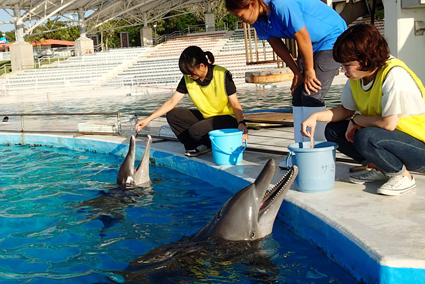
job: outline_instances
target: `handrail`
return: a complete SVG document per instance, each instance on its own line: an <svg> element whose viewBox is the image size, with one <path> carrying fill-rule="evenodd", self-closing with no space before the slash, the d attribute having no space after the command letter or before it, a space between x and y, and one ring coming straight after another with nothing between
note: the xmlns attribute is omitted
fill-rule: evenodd
<svg viewBox="0 0 425 284"><path fill-rule="evenodd" d="M84 112L80 113L24 113L0 114L0 117L20 117L21 119L21 128L20 132L26 132L25 129L25 122L24 117L27 116L85 116L112 115L116 116L117 132L118 136L122 134L121 121L121 113L119 112L98 112L100 113L92 112L88 113ZM63 133L68 131L47 131L50 132L58 132ZM38 132L47 132L45 131L35 131ZM26 131L29 132L35 132L33 131Z"/></svg>
<svg viewBox="0 0 425 284"><path fill-rule="evenodd" d="M11 69L11 64L10 63L7 63L3 64L0 68L4 69L4 70L3 74L0 75L7 74L7 72L8 68L6 67L10 67ZM9 73L11 72L10 70Z"/></svg>
<svg viewBox="0 0 425 284"><path fill-rule="evenodd" d="M154 44L156 45L166 41L170 39L174 39L175 37L182 36L193 33L203 32L207 32L207 25L203 24L199 25L190 25L186 28L182 30L178 31L175 31L169 34L162 35L154 38L153 39ZM228 27L225 23L222 27L218 26L215 27L215 31L228 31Z"/></svg>

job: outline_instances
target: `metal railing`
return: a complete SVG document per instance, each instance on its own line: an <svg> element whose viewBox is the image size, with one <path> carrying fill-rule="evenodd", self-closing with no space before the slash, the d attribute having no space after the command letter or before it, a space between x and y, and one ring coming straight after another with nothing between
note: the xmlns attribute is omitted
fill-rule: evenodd
<svg viewBox="0 0 425 284"><path fill-rule="evenodd" d="M156 45L166 41L170 39L173 39L179 36L182 36L187 35L192 33L196 33L207 32L208 30L208 26L206 25L189 25L188 27L184 29L179 31L175 31L170 34L166 34L158 37L154 37L153 40L154 45ZM220 31L226 31L228 30L228 26L229 25L225 24L222 26L216 26L215 28L215 32Z"/></svg>
<svg viewBox="0 0 425 284"><path fill-rule="evenodd" d="M85 134L108 135L122 135L121 118L121 112L106 112L104 113L28 113L0 114L0 132L42 133L76 133ZM26 118L31 117L53 117L55 116L76 116L80 117L89 116L111 116L115 117L115 122L113 127L110 125L102 125L109 127L106 129L101 129L102 124L91 124L97 126L94 128L86 127L85 124L78 123L78 129L74 130L46 130L48 125L51 121L47 120L42 122L41 127L42 125L43 129L37 130L26 130ZM3 126L7 125L11 117L20 117L20 127L16 126L15 129L4 129ZM61 121L62 123L65 121ZM20 128L19 130L16 128Z"/></svg>

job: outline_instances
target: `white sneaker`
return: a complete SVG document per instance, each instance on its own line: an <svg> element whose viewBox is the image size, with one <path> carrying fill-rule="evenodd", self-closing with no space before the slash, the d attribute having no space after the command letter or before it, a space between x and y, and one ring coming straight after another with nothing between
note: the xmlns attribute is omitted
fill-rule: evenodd
<svg viewBox="0 0 425 284"><path fill-rule="evenodd" d="M383 173L382 172L375 169L371 169L371 170L364 171L350 175L349 181L353 183L360 184L368 183L369 182L373 182L386 181L390 178Z"/></svg>
<svg viewBox="0 0 425 284"><path fill-rule="evenodd" d="M414 188L416 185L413 175L411 181L408 176L393 176L384 184L379 188L378 187L377 193L385 195L399 195L405 192L410 189Z"/></svg>

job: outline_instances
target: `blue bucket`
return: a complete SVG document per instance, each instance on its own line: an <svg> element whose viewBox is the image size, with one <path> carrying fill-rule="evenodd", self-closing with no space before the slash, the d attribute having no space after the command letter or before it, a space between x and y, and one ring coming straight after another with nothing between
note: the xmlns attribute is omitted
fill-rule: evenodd
<svg viewBox="0 0 425 284"><path fill-rule="evenodd" d="M294 183L298 191L303 192L314 193L330 191L334 188L335 180L335 156L338 146L336 143L330 142L316 141L314 148L310 148L310 142L302 142L289 145L288 148L290 151L286 159L287 165L293 164L299 167L299 171Z"/></svg>
<svg viewBox="0 0 425 284"><path fill-rule="evenodd" d="M242 162L243 156L243 152L246 148L247 145L245 141L245 146L242 145L242 137L243 131L239 131L238 129L221 129L217 130L209 131L209 135L211 142L212 146L212 150L214 162L218 165L236 165Z"/></svg>

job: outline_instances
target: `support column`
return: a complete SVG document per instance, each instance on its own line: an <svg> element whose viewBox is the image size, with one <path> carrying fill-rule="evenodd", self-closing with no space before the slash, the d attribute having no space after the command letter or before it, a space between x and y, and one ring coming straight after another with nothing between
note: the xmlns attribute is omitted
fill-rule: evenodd
<svg viewBox="0 0 425 284"><path fill-rule="evenodd" d="M85 21L84 22L85 16L85 12L81 7L78 12L79 19L78 20L78 26L80 34L80 36L74 43L75 52L76 56L81 56L94 53L94 47L93 40L87 38L86 34Z"/></svg>
<svg viewBox="0 0 425 284"><path fill-rule="evenodd" d="M34 59L33 46L29 43L25 42L24 37L23 27L23 23L20 10L21 10L19 6L15 4L14 11L14 15L15 33L16 41L10 47L10 52L12 72L15 72L21 70L30 69L34 69Z"/></svg>
<svg viewBox="0 0 425 284"><path fill-rule="evenodd" d="M215 31L215 17L214 13L205 13L205 18L206 32L211 32Z"/></svg>
<svg viewBox="0 0 425 284"><path fill-rule="evenodd" d="M141 46L152 46L154 43L153 44L152 28L148 27L148 24L147 13L143 13L144 25L144 26L140 31Z"/></svg>
<svg viewBox="0 0 425 284"><path fill-rule="evenodd" d="M140 31L141 45L144 46L152 46L153 44L152 28L148 27L143 27Z"/></svg>
<svg viewBox="0 0 425 284"><path fill-rule="evenodd" d="M390 48L391 54L403 61L408 65L423 82L425 82L425 58L424 54L425 46L425 35L415 35L415 21L425 21L425 5L420 5L407 8L407 3L413 1L400 0L384 0L385 12L385 37L387 40Z"/></svg>

